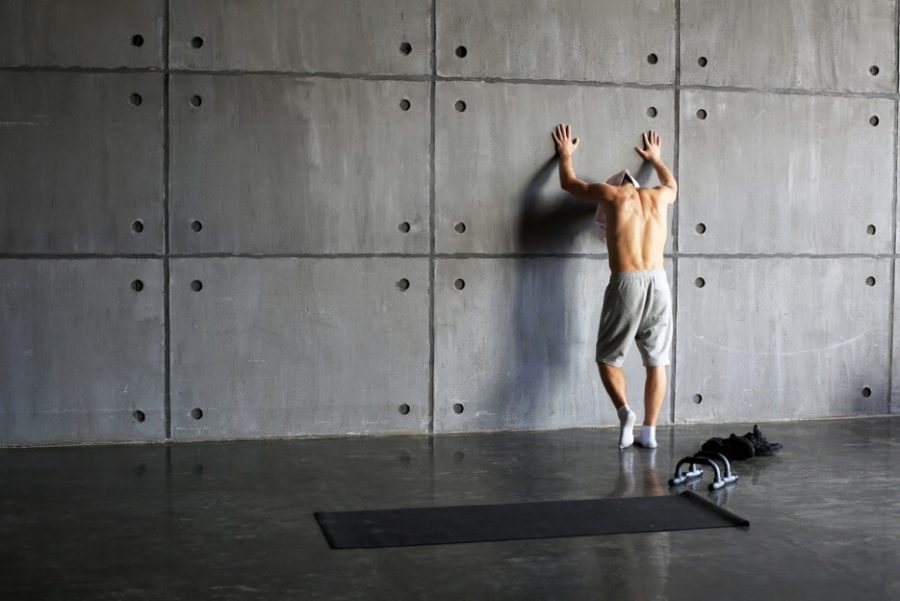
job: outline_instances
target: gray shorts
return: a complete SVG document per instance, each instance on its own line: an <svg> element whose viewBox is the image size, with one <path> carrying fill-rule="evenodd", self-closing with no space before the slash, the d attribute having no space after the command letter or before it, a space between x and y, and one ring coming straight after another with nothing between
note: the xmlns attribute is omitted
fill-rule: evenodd
<svg viewBox="0 0 900 601"><path fill-rule="evenodd" d="M596 349L596 361L619 367L623 365L632 338L636 341L644 366L664 366L670 364L669 356L672 338L672 320L671 293L664 269L612 273L605 291Z"/></svg>

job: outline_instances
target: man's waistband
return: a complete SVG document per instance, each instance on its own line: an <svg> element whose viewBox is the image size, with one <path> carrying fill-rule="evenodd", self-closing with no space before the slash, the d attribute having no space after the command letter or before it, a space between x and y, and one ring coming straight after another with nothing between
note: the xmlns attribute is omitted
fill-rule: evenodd
<svg viewBox="0 0 900 601"><path fill-rule="evenodd" d="M612 272L610 275L610 281L645 281L655 279L662 279L666 280L667 276L665 270L661 269L654 269L652 270L642 270L618 272Z"/></svg>

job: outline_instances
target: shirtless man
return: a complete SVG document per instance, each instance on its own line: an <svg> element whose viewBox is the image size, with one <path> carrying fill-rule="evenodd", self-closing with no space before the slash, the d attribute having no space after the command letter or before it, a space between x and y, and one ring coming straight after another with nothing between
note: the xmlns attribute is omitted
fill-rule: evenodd
<svg viewBox="0 0 900 601"><path fill-rule="evenodd" d="M569 125L559 124L552 135L559 155L559 174L561 187L578 198L599 204L606 217L608 254L611 275L605 292L596 350L596 359L603 384L617 410L620 421L619 447L624 448L634 444L649 448L656 448L655 425L665 395L672 334L671 295L663 263L663 252L667 231L667 207L676 200L677 182L660 157L660 136L652 130L642 134L643 148L634 147L637 153L652 164L658 175L660 186L636 188L626 176L620 187L604 183L588 183L576 178L571 158L580 140L572 137ZM628 408L623 363L632 338L636 341L646 370L643 425L636 441L633 434L635 414Z"/></svg>

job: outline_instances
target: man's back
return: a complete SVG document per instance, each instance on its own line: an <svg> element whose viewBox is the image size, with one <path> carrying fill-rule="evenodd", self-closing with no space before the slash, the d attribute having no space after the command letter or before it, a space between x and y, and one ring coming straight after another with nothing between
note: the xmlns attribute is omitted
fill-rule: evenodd
<svg viewBox="0 0 900 601"><path fill-rule="evenodd" d="M610 268L614 272L645 270L663 268L663 254L667 233L667 218L668 198L657 188L635 188L630 185L616 187L615 192L609 200L601 201L606 217L607 244Z"/></svg>
<svg viewBox="0 0 900 601"><path fill-rule="evenodd" d="M577 178L574 173L571 156L578 145L578 138L572 138L569 125L559 124L552 135L560 157L559 171L561 187L577 197L600 204L606 216L606 234L611 272L624 272L663 269L663 252L666 238L667 218L667 206L675 201L677 194L677 181L660 157L661 143L658 134L651 130L642 134L643 148L635 147L636 153L655 167L661 185L653 188L635 187L629 184L616 186L605 183L588 183Z"/></svg>

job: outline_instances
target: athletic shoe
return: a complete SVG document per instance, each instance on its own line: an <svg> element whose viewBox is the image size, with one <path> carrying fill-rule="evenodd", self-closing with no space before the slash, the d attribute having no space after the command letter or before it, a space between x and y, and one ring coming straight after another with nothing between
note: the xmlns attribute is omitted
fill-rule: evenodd
<svg viewBox="0 0 900 601"><path fill-rule="evenodd" d="M708 440L701 447L702 451L722 454L730 460L743 460L754 456L754 449L752 445L749 441L742 437L738 437L732 433L730 437L726 439L715 437Z"/></svg>
<svg viewBox="0 0 900 601"><path fill-rule="evenodd" d="M703 451L715 453L719 453L724 454L725 450L724 442L723 438L715 437L708 440L702 444L701 449Z"/></svg>
<svg viewBox="0 0 900 601"><path fill-rule="evenodd" d="M755 449L750 441L743 437L739 437L733 433L724 442L725 451L724 453L727 458L733 460L742 460L752 458L755 454Z"/></svg>
<svg viewBox="0 0 900 601"><path fill-rule="evenodd" d="M749 432L742 437L750 442L754 449L755 455L760 456L771 456L779 452L784 446L780 443L771 443L762 435L758 425L753 425L753 432Z"/></svg>

